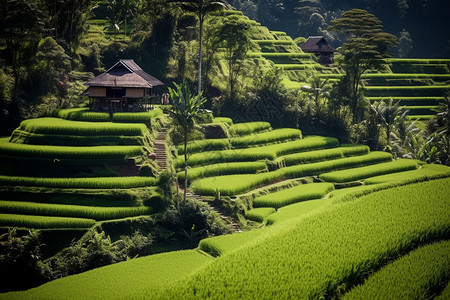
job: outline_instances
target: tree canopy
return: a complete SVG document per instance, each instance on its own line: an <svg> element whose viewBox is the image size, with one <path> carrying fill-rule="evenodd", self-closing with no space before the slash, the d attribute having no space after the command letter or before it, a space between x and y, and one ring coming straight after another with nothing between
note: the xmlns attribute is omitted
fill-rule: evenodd
<svg viewBox="0 0 450 300"><path fill-rule="evenodd" d="M388 50L398 44L397 36L384 32L382 22L374 15L362 9L352 9L343 13L341 17L332 21L332 25L327 28L330 31L344 34L347 39L345 43L338 50L343 56L342 66L345 72L345 80L341 81L349 85L349 94L350 105L353 115L354 121L356 121L356 113L359 96L358 94L361 75L366 71L370 69L380 69L382 65L382 59L388 56Z"/></svg>

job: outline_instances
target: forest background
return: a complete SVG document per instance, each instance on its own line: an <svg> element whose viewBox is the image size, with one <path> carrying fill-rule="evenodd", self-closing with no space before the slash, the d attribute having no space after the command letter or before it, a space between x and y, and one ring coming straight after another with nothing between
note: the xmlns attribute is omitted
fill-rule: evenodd
<svg viewBox="0 0 450 300"><path fill-rule="evenodd" d="M194 15L186 13L177 4L159 0L113 0L99 1L77 0L0 0L0 135L9 135L24 119L48 115L57 108L83 105L87 99L81 95L85 89L84 82L104 71L121 58L133 58L142 68L168 85L185 79L194 83L198 64L197 21ZM450 8L450 2L443 0L345 0L341 1L323 0L256 0L250 1L232 0L229 4L270 29L286 31L289 36L306 38L311 35L324 35L334 47L342 46L343 37L327 31L330 21L339 17L346 10L353 8L365 9L377 16L383 23L385 31L396 35L399 39L399 46L392 53L393 57L440 58L450 57L450 40L449 36L450 20L445 14ZM276 74L266 76L259 82L253 82L234 95L226 95L233 105L228 105L229 110L240 109L234 104L244 101L251 102L253 98L286 98ZM211 99L227 92L214 89L204 74L204 87L211 108ZM205 73L209 64L215 64L214 58L205 51ZM210 22L210 32L214 33L214 22ZM206 31L205 43L208 50L208 35ZM215 43L210 33L210 43ZM238 70L244 74L250 70ZM293 127L293 123L282 125ZM267 85L274 80L276 84ZM101 18L104 22L96 23Z"/></svg>

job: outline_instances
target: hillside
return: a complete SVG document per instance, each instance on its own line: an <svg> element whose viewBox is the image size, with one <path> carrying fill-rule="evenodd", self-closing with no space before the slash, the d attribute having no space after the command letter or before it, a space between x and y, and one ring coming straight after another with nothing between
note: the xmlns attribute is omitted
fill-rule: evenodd
<svg viewBox="0 0 450 300"><path fill-rule="evenodd" d="M358 293L370 293L376 277L388 276L381 267L387 264L392 269L411 256L421 255L434 262L427 265L427 272L447 279L437 282L430 276L414 279L414 270L404 284L409 288L417 289L417 279L422 283L416 293L433 290L439 296L448 281L448 258L437 253L448 253L448 233L450 229L448 210L448 200L450 168L439 165L428 165L415 160L393 159L389 153L369 151L367 145L341 145L337 139L317 136L303 137L301 131L296 129L272 129L266 122L234 123L230 119L218 118L202 127L221 126L226 128L231 137L203 139L189 142L189 173L190 188L197 198L223 211L235 211L238 223L262 222L264 228L202 240L197 249L149 256L110 266L54 281L32 290L0 295L9 299L28 297L39 298L56 297L66 299L85 297L96 298L150 297L154 298L203 297L252 298L256 295L260 297L318 297L356 293L351 287L364 281L369 273L367 290L363 284ZM12 188L17 177L2 176ZM179 148L175 166L182 165L182 152ZM391 291L389 295L401 295L405 290ZM183 172L178 172L178 180L183 181ZM392 275L392 280L401 280L399 276ZM412 264L417 269L417 260L412 260Z"/></svg>

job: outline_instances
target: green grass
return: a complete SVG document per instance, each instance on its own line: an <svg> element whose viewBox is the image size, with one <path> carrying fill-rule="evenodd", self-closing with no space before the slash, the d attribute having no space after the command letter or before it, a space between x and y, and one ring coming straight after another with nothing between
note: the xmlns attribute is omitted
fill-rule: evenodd
<svg viewBox="0 0 450 300"><path fill-rule="evenodd" d="M151 177L104 177L82 178L50 178L30 177L8 176L0 176L0 185L19 186L50 187L55 188L81 188L102 189L106 188L119 189L135 188L155 185L155 178Z"/></svg>
<svg viewBox="0 0 450 300"><path fill-rule="evenodd" d="M258 172L267 171L267 164L263 161L258 161L254 162L240 162L222 163L209 165L201 167L193 168L188 169L188 181L191 182L200 178L215 176L234 174L253 174ZM177 173L177 177L179 182L184 182L185 176L184 170Z"/></svg>
<svg viewBox="0 0 450 300"><path fill-rule="evenodd" d="M272 160L282 155L298 152L337 147L339 144L338 140L334 138L324 137L316 136L318 137L309 137L299 140L259 147L243 149L234 149L219 151L210 151L199 153L195 153L188 157L188 165L192 167L208 164L228 162L251 161L262 160L267 159ZM179 156L176 160L176 167L180 168L180 167L184 166L184 156Z"/></svg>
<svg viewBox="0 0 450 300"><path fill-rule="evenodd" d="M151 297L158 290L168 284L175 283L191 275L200 269L212 262L212 258L195 250L186 250L182 251L159 254L138 258L96 269L77 275L55 280L40 286L37 288L22 292L13 292L4 294L0 294L0 299L46 299L50 298L57 299L127 299Z"/></svg>
<svg viewBox="0 0 450 300"><path fill-rule="evenodd" d="M287 221L304 217L309 216L314 213L316 213L325 208L329 206L334 200L330 198L325 199L320 199L305 201L293 204L283 207L279 208L276 213L270 215L266 218L267 224L271 225Z"/></svg>
<svg viewBox="0 0 450 300"><path fill-rule="evenodd" d="M89 206L69 205L49 204L30 202L24 202L6 201L0 200L0 213L5 214L39 215L44 216L70 217L94 219L98 221L103 220L114 219L144 215L149 215L153 211L151 207L97 207Z"/></svg>
<svg viewBox="0 0 450 300"><path fill-rule="evenodd" d="M89 228L95 225L95 221L91 219L81 218L54 217L42 216L26 215L8 214L0 214L0 227L15 227L26 228L43 229L66 228Z"/></svg>
<svg viewBox="0 0 450 300"><path fill-rule="evenodd" d="M281 207L285 206L299 202L316 199L319 199L326 195L329 192L334 189L334 185L330 183L312 183L310 184L303 184L290 188L280 191L257 197L253 200L254 207L272 207L277 209Z"/></svg>
<svg viewBox="0 0 450 300"><path fill-rule="evenodd" d="M235 136L238 136L245 135L258 132L263 131L271 130L271 126L270 123L266 122L247 122L245 123L237 123L229 127L229 133Z"/></svg>
<svg viewBox="0 0 450 300"><path fill-rule="evenodd" d="M284 178L296 178L300 177L318 175L322 173L346 168L379 163L392 160L392 156L388 153L384 152L372 152L366 155L339 159L315 163L301 165L297 165L283 168L271 172L256 174L251 174L229 175L204 178L194 181L191 185L191 189L196 193L203 195L215 195L219 192L223 195L235 195L247 192L261 185L266 184Z"/></svg>
<svg viewBox="0 0 450 300"><path fill-rule="evenodd" d="M122 159L142 155L146 149L141 146L100 146L84 147L60 146L38 145L34 145L10 143L8 138L5 138L0 140L0 155L19 157L29 157L44 158L61 159L66 158L73 159L77 158L82 159Z"/></svg>
<svg viewBox="0 0 450 300"><path fill-rule="evenodd" d="M436 243L418 248L407 255L393 262L371 276L361 285L356 287L344 296L343 299L428 299L433 293L433 292L440 289L444 283L447 283L450 278L450 241L444 241Z"/></svg>
<svg viewBox="0 0 450 300"><path fill-rule="evenodd" d="M227 117L216 117L213 119L213 123L224 123L229 125L230 126L234 124L232 119Z"/></svg>
<svg viewBox="0 0 450 300"><path fill-rule="evenodd" d="M142 136L81 136L69 135L47 134L38 134L16 129L11 136L10 142L14 143L23 144L43 145L62 146L104 146L127 145L146 145L147 141L146 137Z"/></svg>
<svg viewBox="0 0 450 300"><path fill-rule="evenodd" d="M157 117L162 115L163 111L159 108L156 108L148 112L127 112L115 113L114 112L112 121L114 122L121 123L142 123L148 125L146 126L150 126L152 121L153 120Z"/></svg>
<svg viewBox="0 0 450 300"><path fill-rule="evenodd" d="M190 141L187 144L187 151L189 155L193 154L194 153L207 151L222 150L228 149L231 147L230 142L228 139L206 139L202 140L198 140ZM179 155L184 154L184 145L179 145L178 144L177 149Z"/></svg>
<svg viewBox="0 0 450 300"><path fill-rule="evenodd" d="M329 298L338 287L365 274L374 268L422 244L438 240L447 236L450 228L450 217L448 193L449 180L437 180L378 192L344 204L332 207L310 217L300 219L296 222L285 224L290 228L277 234L272 231L270 236L253 238L260 242L250 242L236 251L230 251L182 284L168 287L163 295L167 298L190 298L194 296L201 298L249 299L276 298L296 299ZM236 238L245 242L246 236Z"/></svg>
<svg viewBox="0 0 450 300"><path fill-rule="evenodd" d="M56 117L71 120L78 121L101 122L110 122L110 114L106 112L94 112L89 110L89 108L72 108L70 109L62 109L54 111L53 116Z"/></svg>
<svg viewBox="0 0 450 300"><path fill-rule="evenodd" d="M344 170L321 174L319 177L324 180L330 182L334 182L341 183L359 180L380 175L388 174L417 169L418 166L416 161L407 159L400 159L391 162L381 163L376 165Z"/></svg>
<svg viewBox="0 0 450 300"><path fill-rule="evenodd" d="M285 177L289 178L309 176L318 175L322 173L338 170L364 166L373 165L385 162L388 162L392 160L392 157L389 153L373 151L368 154L359 156L349 157L313 163L307 164L303 164L286 167L279 170L283 175Z"/></svg>
<svg viewBox="0 0 450 300"><path fill-rule="evenodd" d="M269 207L262 207L260 208L255 208L247 211L246 214L246 218L257 222L263 222L268 216L276 212L275 208Z"/></svg>
<svg viewBox="0 0 450 300"><path fill-rule="evenodd" d="M279 157L278 160L284 160L286 166L290 166L295 165L315 162L320 161L346 157L347 156L352 156L368 154L369 152L369 146L354 145L350 145L352 146L347 146L336 148L305 152L292 154Z"/></svg>
<svg viewBox="0 0 450 300"><path fill-rule="evenodd" d="M230 142L233 147L238 148L244 148L250 146L267 144L279 142L283 142L291 140L297 140L302 138L302 134L300 130L296 129L286 128L281 129L277 129L266 132L254 134L247 135L239 137L230 138Z"/></svg>
<svg viewBox="0 0 450 300"><path fill-rule="evenodd" d="M429 164L431 165L426 164L417 169L409 171L405 171L400 173L397 173L382 175L368 178L363 182L367 185L380 184L387 183L404 180L410 182L418 182L422 181L442 178L446 177L450 177L450 167L445 166L441 165Z"/></svg>
<svg viewBox="0 0 450 300"><path fill-rule="evenodd" d="M56 118L40 118L36 119L31 119L23 121L20 125L19 129L33 133L44 134L76 135L81 136L81 135L92 136L105 136L109 135L118 136L122 135L127 136L137 136L144 135L148 133L147 127L143 124L123 124L107 122L95 122L73 121Z"/></svg>
<svg viewBox="0 0 450 300"><path fill-rule="evenodd" d="M445 92L445 91L450 89L450 85L435 85L431 86L367 86L362 88L366 96L373 97L385 95L392 96L396 96L415 97L423 95L424 96L442 96Z"/></svg>

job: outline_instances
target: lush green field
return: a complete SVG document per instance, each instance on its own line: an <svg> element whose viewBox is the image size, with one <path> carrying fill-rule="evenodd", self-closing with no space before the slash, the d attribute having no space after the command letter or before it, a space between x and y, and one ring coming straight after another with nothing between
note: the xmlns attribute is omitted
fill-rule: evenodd
<svg viewBox="0 0 450 300"><path fill-rule="evenodd" d="M0 227L13 227L28 228L43 229L66 228L90 228L95 224L95 220L84 218L76 218L45 216L24 215L16 214L4 214L0 213Z"/></svg>
<svg viewBox="0 0 450 300"><path fill-rule="evenodd" d="M202 165L215 163L262 160L266 159L273 160L279 156L298 152L335 147L339 145L338 139L326 137L321 137L310 137L299 140L277 144L259 147L239 149L233 149L221 151L210 151L199 153L195 153L189 156L188 161L188 165L192 167ZM179 156L176 160L176 166L180 167L184 166L184 156Z"/></svg>
<svg viewBox="0 0 450 300"><path fill-rule="evenodd" d="M294 178L317 175L334 170L338 170L375 164L392 160L392 156L388 153L384 152L371 152L370 154L354 157L350 157L314 163L297 165L282 168L271 172L256 174L229 175L210 177L197 180L192 183L191 187L194 192L203 195L215 195L219 192L223 195L235 195L246 192L260 185L267 184L278 179L287 178Z"/></svg>
<svg viewBox="0 0 450 300"><path fill-rule="evenodd" d="M84 218L93 219L98 221L102 220L123 218L141 215L148 215L152 213L152 208L143 206L139 207L100 207L88 206L70 205L50 204L30 202L21 202L0 200L0 214L13 214L49 216L68 217Z"/></svg>
<svg viewBox="0 0 450 300"><path fill-rule="evenodd" d="M231 145L228 139L207 139L203 140L197 140L191 141L187 143L187 152L191 155L194 153L207 151L222 150L229 149ZM184 154L184 145L178 145L177 149L178 151L179 156L180 155Z"/></svg>
<svg viewBox="0 0 450 300"><path fill-rule="evenodd" d="M44 134L56 134L96 136L120 135L129 136L135 136L144 135L148 132L147 127L143 124L125 124L106 122L93 122L73 121L56 118L39 118L37 119L31 119L23 121L20 125L19 129L33 133Z"/></svg>
<svg viewBox="0 0 450 300"><path fill-rule="evenodd" d="M9 299L56 297L60 299L74 298L137 298L148 297L154 299L222 298L227 299L284 298L294 299L329 298L345 290L340 289L343 285L350 286L368 273L418 247L447 237L450 230L450 218L448 192L450 179L440 179L396 188L374 193L352 201L331 206L318 213L242 234L223 236L202 241L201 248L221 257L212 261L206 258L199 261L193 251L188 251L189 255L180 259L181 252L168 253L110 266L51 282L33 290L1 295Z"/></svg>
<svg viewBox="0 0 450 300"><path fill-rule="evenodd" d="M247 210L246 217L247 219L259 222L263 222L265 218L272 214L276 212L275 208L271 207L261 207L259 208L255 208L248 211Z"/></svg>
<svg viewBox="0 0 450 300"><path fill-rule="evenodd" d="M272 128L271 127L270 123L266 122L248 122L244 123L237 123L230 126L229 129L230 134L238 136L243 135L254 133L256 132L269 130Z"/></svg>
<svg viewBox="0 0 450 300"><path fill-rule="evenodd" d="M319 199L329 192L334 189L334 185L330 183L310 183L312 184L299 185L292 188L287 189L277 192L257 197L253 201L254 207L272 207L277 209L284 206L303 201L311 200L315 199Z"/></svg>
<svg viewBox="0 0 450 300"><path fill-rule="evenodd" d="M267 171L267 164L263 161L258 161L254 162L242 162L213 164L201 167L193 168L188 169L188 181L191 182L200 178L232 174L253 174L258 172ZM177 177L180 182L183 182L185 178L185 174L183 170L177 173Z"/></svg>
<svg viewBox="0 0 450 300"><path fill-rule="evenodd" d="M139 258L97 269L82 274L64 278L50 282L38 288L23 292L16 292L4 294L0 294L0 299L47 299L51 298L56 299L118 299L145 298L155 296L155 292L168 284L177 282L193 274L200 269L212 262L212 258L197 251L193 250L186 250L177 252L165 253Z"/></svg>
<svg viewBox="0 0 450 300"><path fill-rule="evenodd" d="M450 278L450 241L445 241L425 246L413 251L400 259L388 265L372 276L367 279L362 285L358 286L345 295L344 299L426 299L433 295L433 292L441 288L443 282L447 282Z"/></svg>
<svg viewBox="0 0 450 300"><path fill-rule="evenodd" d="M399 159L395 161L378 164L374 166L369 166L351 169L344 170L321 174L319 177L324 180L330 182L336 182L340 183L353 181L386 174L394 173L416 169L418 167L417 162L413 160L403 159Z"/></svg>
<svg viewBox="0 0 450 300"><path fill-rule="evenodd" d="M369 147L367 146L351 145L351 146L320 150L306 152L296 153L279 157L279 160L284 160L285 166L290 166L300 164L309 163L340 158L351 156L363 155L369 153Z"/></svg>
<svg viewBox="0 0 450 300"><path fill-rule="evenodd" d="M154 109L148 112L116 113L112 114L112 120L111 115L107 112L94 112L89 110L89 108L74 108L70 109L63 109L55 111L53 115L59 118L76 121L93 122L105 122L132 123L142 123L150 126L152 120L159 116L163 114L162 110L159 108Z"/></svg>
<svg viewBox="0 0 450 300"><path fill-rule="evenodd" d="M86 147L82 146L77 147L75 146L58 146L40 145L18 144L9 142L9 138L0 138L0 155L26 157L48 158L59 159L65 158L74 159L76 158L81 159L121 159L129 157L138 156L143 154L146 148L142 146L90 146Z"/></svg>
<svg viewBox="0 0 450 300"><path fill-rule="evenodd" d="M281 129L277 129L262 133L255 134L251 134L239 137L231 138L230 141L231 145L235 148L243 148L248 147L252 145L260 145L274 143L279 142L283 142L291 140L298 140L302 138L302 134L300 130L296 129L286 128Z"/></svg>
<svg viewBox="0 0 450 300"><path fill-rule="evenodd" d="M12 134L10 141L11 143L24 144L41 145L64 146L105 146L128 145L146 145L148 139L144 136L83 136L59 134L38 134L16 129Z"/></svg>
<svg viewBox="0 0 450 300"><path fill-rule="evenodd" d="M48 187L59 188L81 188L104 189L106 188L119 189L135 188L155 185L155 177L104 177L82 178L52 178L30 177L8 176L0 176L0 185L21 186Z"/></svg>

